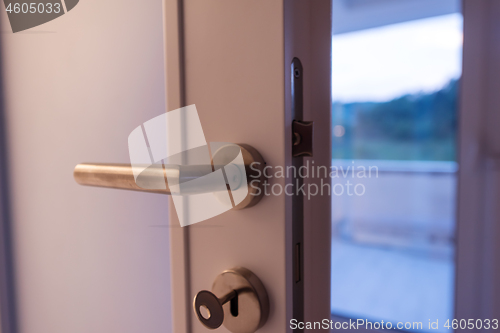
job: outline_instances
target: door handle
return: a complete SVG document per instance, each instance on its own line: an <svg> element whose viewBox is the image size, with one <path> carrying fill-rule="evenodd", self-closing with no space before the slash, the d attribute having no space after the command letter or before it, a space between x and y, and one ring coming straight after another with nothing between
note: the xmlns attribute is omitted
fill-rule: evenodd
<svg viewBox="0 0 500 333"><path fill-rule="evenodd" d="M204 175L203 171L207 169L206 166L194 167L184 166L184 167L169 165L154 165L149 167L145 174L143 174L141 179L143 184L155 184L160 179L165 179L165 189L146 188L140 187L136 182L134 176L134 166L127 164L117 164L83 163L77 165L74 170L74 178L77 183L81 185L102 187L155 193L171 195L172 191L167 180L167 173L171 174L170 178L175 177L181 183L195 179ZM197 192L192 191L188 194L203 193L215 191L222 189L214 187L214 188L199 189Z"/></svg>
<svg viewBox="0 0 500 333"><path fill-rule="evenodd" d="M171 195L188 195L206 193L214 193L231 190L243 186L247 186L248 192L247 197L233 208L238 209L254 206L261 198L263 193L262 189L264 180L263 170L265 163L261 155L251 146L239 144L244 162L244 168L231 163L233 154L225 153L231 149L223 147L215 152L212 161L218 163L214 165L172 165L154 164L147 167L127 164L82 163L77 165L74 170L74 180L81 185L138 191ZM211 172L223 169L225 183L214 182L209 179L205 181L197 181L195 185L190 185L190 181L201 179ZM136 175L140 172L140 187L137 183Z"/></svg>

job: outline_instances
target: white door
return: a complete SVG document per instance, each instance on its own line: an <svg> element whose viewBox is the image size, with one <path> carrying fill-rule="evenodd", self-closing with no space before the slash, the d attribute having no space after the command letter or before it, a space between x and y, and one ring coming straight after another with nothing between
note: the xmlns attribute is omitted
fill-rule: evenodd
<svg viewBox="0 0 500 333"><path fill-rule="evenodd" d="M184 1L166 0L165 10L167 94L168 110L173 110L185 105L196 104L207 141L217 141L249 144L259 151L269 167L268 175L278 168L290 166L305 157L292 157L292 61L296 56L302 63L304 110L297 120L314 121L314 157L308 159L319 165L329 165L330 154L329 133L330 77L330 1L272 1L192 0ZM233 210L203 222L180 229L172 204L170 217L171 233L173 312L174 332L202 332L206 330L193 313L192 307L193 297L201 290L210 289L215 278L226 269L241 266L253 271L261 280L268 292L270 304L269 317L261 332L284 332L290 330L289 321L294 318L303 322L304 314L311 319L329 318L329 248L330 212L328 196L317 196L308 201L278 192L287 184L296 182L294 177L272 177L267 193L256 206L240 210Z"/></svg>
<svg viewBox="0 0 500 333"><path fill-rule="evenodd" d="M135 129L128 138L132 168L96 165L80 165L75 170L75 179L81 184L134 189L132 173L138 186L174 195L170 206L172 293L174 332L199 332L224 326L231 332L274 332L295 329L293 322L304 322L305 318L328 319L330 207L329 192L323 192L318 180L308 178L301 170L311 163L328 169L330 159L329 122L330 91L329 87L330 37L330 2L326 0L312 3L288 1L167 1L164 7L166 58L167 112ZM225 198L228 189L223 185L216 193L182 192L187 173L207 167L205 179L219 179L230 188L231 197L223 200L239 209L226 210L215 198ZM212 142L239 144L243 155L241 165L223 166L236 160L219 161L220 151ZM154 174L158 170L158 187L141 186L141 177ZM143 172L144 164L158 163L151 174ZM250 172L258 172L255 181L261 186L253 187ZM246 177L238 172L246 168ZM246 191L241 198L237 191Z"/></svg>

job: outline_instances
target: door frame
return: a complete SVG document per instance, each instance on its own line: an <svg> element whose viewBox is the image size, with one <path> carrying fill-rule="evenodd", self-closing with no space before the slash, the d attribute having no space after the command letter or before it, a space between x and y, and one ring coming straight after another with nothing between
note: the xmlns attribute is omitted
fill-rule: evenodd
<svg viewBox="0 0 500 333"><path fill-rule="evenodd" d="M497 239L500 235L500 211L498 207L500 183L500 134L495 125L500 123L500 61L500 3L494 0L463 0L464 32L463 71L461 86L459 137L459 184L457 208L457 241L455 297L455 319L498 319L500 312L500 290L497 286L500 278L500 244Z"/></svg>
<svg viewBox="0 0 500 333"><path fill-rule="evenodd" d="M5 109L3 87L3 70L0 65L0 333L14 333L18 330L16 329L15 302L15 281L14 276L13 253L10 209L8 172L9 168L8 162L7 141L7 127L5 115Z"/></svg>

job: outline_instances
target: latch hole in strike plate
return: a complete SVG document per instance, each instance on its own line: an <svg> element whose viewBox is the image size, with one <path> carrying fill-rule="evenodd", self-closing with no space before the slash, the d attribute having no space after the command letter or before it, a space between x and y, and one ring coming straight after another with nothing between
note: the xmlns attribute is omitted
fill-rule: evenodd
<svg viewBox="0 0 500 333"><path fill-rule="evenodd" d="M294 120L292 124L292 135L293 133L292 142L292 157L307 156L313 156L313 148L314 122L310 121L304 121Z"/></svg>

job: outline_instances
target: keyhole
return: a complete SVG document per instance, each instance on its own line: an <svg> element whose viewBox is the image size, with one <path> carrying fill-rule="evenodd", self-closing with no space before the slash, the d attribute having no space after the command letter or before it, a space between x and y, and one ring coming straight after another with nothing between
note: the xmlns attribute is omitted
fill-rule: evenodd
<svg viewBox="0 0 500 333"><path fill-rule="evenodd" d="M233 317L237 317L238 315L238 296L236 293L236 296L231 299L230 302L230 312Z"/></svg>
<svg viewBox="0 0 500 333"><path fill-rule="evenodd" d="M203 318L207 320L210 319L211 315L210 311L205 305L201 305L200 308L200 313L203 317Z"/></svg>

